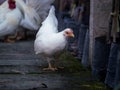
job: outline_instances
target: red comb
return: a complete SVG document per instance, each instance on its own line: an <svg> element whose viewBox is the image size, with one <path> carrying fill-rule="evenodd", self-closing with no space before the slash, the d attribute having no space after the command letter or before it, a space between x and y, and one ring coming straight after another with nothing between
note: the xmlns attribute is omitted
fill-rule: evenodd
<svg viewBox="0 0 120 90"><path fill-rule="evenodd" d="M9 9L15 9L16 7L15 1L11 0L8 0Z"/></svg>

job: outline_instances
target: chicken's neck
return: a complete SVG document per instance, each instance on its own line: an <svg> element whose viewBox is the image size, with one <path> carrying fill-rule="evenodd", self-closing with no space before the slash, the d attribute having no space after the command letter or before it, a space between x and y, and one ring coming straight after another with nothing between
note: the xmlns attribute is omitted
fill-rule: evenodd
<svg viewBox="0 0 120 90"><path fill-rule="evenodd" d="M9 9L15 9L16 7L16 2L12 0L8 0L8 3Z"/></svg>
<svg viewBox="0 0 120 90"><path fill-rule="evenodd" d="M63 35L61 36L67 39L67 36L64 34L64 30L60 32L57 34Z"/></svg>

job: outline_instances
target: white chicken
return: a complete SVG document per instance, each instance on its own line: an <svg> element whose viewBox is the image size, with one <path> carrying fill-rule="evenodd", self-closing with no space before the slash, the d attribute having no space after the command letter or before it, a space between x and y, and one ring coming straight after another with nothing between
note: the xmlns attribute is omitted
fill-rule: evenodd
<svg viewBox="0 0 120 90"><path fill-rule="evenodd" d="M22 19L22 15L19 9L17 8L16 7L15 3L13 8L13 6L10 6L11 2L8 6L8 1L4 2L0 7L0 36L3 36L8 34L13 33L18 26L21 19Z"/></svg>
<svg viewBox="0 0 120 90"><path fill-rule="evenodd" d="M28 5L22 0L16 0L16 5L19 9L21 12L23 17L22 18L21 23L20 21L20 26L21 26L30 30L38 30L38 29L40 25L40 18L38 14L35 9Z"/></svg>
<svg viewBox="0 0 120 90"><path fill-rule="evenodd" d="M54 6L51 6L51 8L47 17L42 23L42 25L37 34L36 37L34 44L34 49L36 54L44 56L44 59L45 57L48 63L48 68L44 68L44 70L51 70L53 71L58 69L56 67L52 67L51 63L49 62L52 60L54 60L54 56L64 50L65 47L67 43L67 38L70 37L74 37L73 31L69 28L66 29L60 32L58 32L58 23L57 19L55 15L55 10Z"/></svg>
<svg viewBox="0 0 120 90"><path fill-rule="evenodd" d="M46 14L49 9L49 7L54 0L7 0L7 1L4 2L0 7L0 36L3 36L9 34L14 33L18 27L19 26L21 26L30 30L38 30L42 21L41 17L42 18L44 16L46 16ZM46 2L48 6L45 7L42 7L43 4L45 6L45 2ZM10 8L14 6L15 6L14 8ZM24 1L25 1L27 2L25 3ZM11 2L11 3L7 3L10 2ZM40 11L43 10L45 11ZM37 5L36 3L37 1ZM12 3L12 5L10 4ZM39 10L39 14L38 12ZM16 3L13 3L14 2ZM44 9L41 9L42 8Z"/></svg>

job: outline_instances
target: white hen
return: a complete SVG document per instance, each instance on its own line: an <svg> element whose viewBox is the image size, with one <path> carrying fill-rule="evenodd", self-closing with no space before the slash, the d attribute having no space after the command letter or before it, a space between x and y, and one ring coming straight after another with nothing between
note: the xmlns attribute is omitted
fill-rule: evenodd
<svg viewBox="0 0 120 90"><path fill-rule="evenodd" d="M53 58L54 60L54 56L62 51L65 47L67 43L67 37L74 37L73 31L72 30L68 28L60 32L58 32L58 23L57 19L55 15L55 10L54 6L52 6L47 17L42 24L42 25L38 32L36 36L36 41L35 39L34 45L35 53L38 54L43 55L46 59L48 62L48 68L43 69L46 70L53 70L53 71L57 69L58 68L52 67L52 66L50 62Z"/></svg>
<svg viewBox="0 0 120 90"><path fill-rule="evenodd" d="M30 30L38 30L38 28L39 28L42 21L41 20L41 19L44 15L45 17L47 12L48 11L51 4L51 2L52 4L54 0L13 0L10 1L14 1L16 2L16 8L14 9L7 8L9 7L8 1L9 1L11 0L9 0L5 1L0 7L0 36L2 36L13 33L18 27L19 26L21 26ZM48 6L45 7L45 3L43 2L46 2ZM25 1L27 2L25 3L24 1ZM44 5L44 7L41 6ZM35 3L38 2L37 4ZM39 10L39 14L38 12ZM41 9L42 8L44 9ZM45 11L42 11L43 10Z"/></svg>
<svg viewBox="0 0 120 90"><path fill-rule="evenodd" d="M11 1L9 0L5 2L0 6L0 36L3 36L9 34L16 32L14 31L19 27L17 26L22 26L24 27L32 30L33 29L35 30L39 28L39 25L37 24L39 19L38 17L39 17L37 13L35 13L35 10L34 10L30 8L30 9L29 11L27 8L29 7L22 1L24 0L16 0L16 7L14 9L10 9L9 6L8 1ZM28 10L24 10L26 9L27 9ZM34 16L33 14L34 13Z"/></svg>
<svg viewBox="0 0 120 90"><path fill-rule="evenodd" d="M0 36L3 36L8 34L13 33L18 26L21 19L22 19L22 15L19 9L18 8L12 9L8 8L9 6L8 5L8 1L4 2L0 7Z"/></svg>

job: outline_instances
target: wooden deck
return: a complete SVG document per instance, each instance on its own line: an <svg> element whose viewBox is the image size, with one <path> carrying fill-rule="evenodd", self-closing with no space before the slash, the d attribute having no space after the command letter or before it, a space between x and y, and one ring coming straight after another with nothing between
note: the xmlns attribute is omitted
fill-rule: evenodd
<svg viewBox="0 0 120 90"><path fill-rule="evenodd" d="M30 39L32 40L20 41L13 43L6 43L0 42L0 90L16 90L20 89L25 90L52 90L57 88L57 90L65 90L65 88L67 88L71 87L70 82L73 78L73 80L77 77L71 78L71 76L69 73L66 77L66 74L59 72L57 72L43 71L42 68L47 65L47 62L43 60L39 57L36 55L35 55L33 46L34 42L34 39Z"/></svg>

